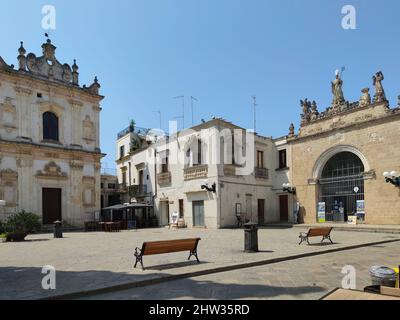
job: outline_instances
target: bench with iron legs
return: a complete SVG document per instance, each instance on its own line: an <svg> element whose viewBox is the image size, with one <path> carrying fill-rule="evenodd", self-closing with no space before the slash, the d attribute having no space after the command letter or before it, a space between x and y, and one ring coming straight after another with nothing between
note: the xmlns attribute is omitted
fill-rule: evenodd
<svg viewBox="0 0 400 320"><path fill-rule="evenodd" d="M299 237L301 240L299 244L300 245L305 241L307 241L308 245L310 245L309 238L314 237L321 236L323 237L321 243L325 240L329 240L333 245L333 242L330 235L333 228L331 227L329 228L313 228L311 229L306 233L301 232Z"/></svg>
<svg viewBox="0 0 400 320"><path fill-rule="evenodd" d="M199 238L192 239L172 240L166 241L144 242L141 248L136 247L134 255L136 259L135 263L134 268L136 268L138 263L140 263L142 267L142 270L144 270L143 260L143 256L150 255L164 254L178 252L188 251L190 252L188 260L190 260L193 255L196 259L198 263L200 263L197 250L199 241L202 240Z"/></svg>

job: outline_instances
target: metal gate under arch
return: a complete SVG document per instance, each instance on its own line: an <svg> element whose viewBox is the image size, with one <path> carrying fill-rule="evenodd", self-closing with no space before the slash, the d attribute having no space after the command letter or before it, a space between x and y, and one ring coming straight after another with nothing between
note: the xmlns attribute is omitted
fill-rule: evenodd
<svg viewBox="0 0 400 320"><path fill-rule="evenodd" d="M358 156L350 152L342 152L334 156L328 161L323 170L321 179L319 179L319 189L318 198L319 203L324 203L325 209L325 221L330 222L345 222L350 215L354 216L357 215L359 220L365 220L364 207L364 166Z"/></svg>

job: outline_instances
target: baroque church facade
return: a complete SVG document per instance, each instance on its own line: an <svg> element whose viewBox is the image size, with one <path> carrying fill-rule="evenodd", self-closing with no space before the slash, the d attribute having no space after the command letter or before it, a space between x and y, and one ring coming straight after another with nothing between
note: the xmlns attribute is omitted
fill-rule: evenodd
<svg viewBox="0 0 400 320"><path fill-rule="evenodd" d="M32 53L27 54L22 42L19 51L17 67L7 64L0 56L0 199L5 201L5 206L0 207L0 219L4 220L12 214L23 210L39 214L44 225L48 225L60 219L71 226L82 226L89 216L100 209L100 161L103 156L100 149L99 132L100 103L104 97L99 94L100 86L96 78L91 86L80 86L78 68L75 60L72 66L60 63L55 56L56 48L49 38L42 46L42 56L38 57Z"/></svg>
<svg viewBox="0 0 400 320"><path fill-rule="evenodd" d="M371 97L369 88L362 89L362 95L359 101L351 103L345 100L342 89L343 81L338 71L332 86L333 102L324 112L318 111L317 103L306 100L301 101L302 110L300 131L295 135L293 124L287 141L291 152L291 171L292 183L296 188L296 197L299 204L300 221L308 223L323 222L348 222L350 216L357 217L358 222L369 224L400 224L400 188L394 184L400 173L400 105L391 108L383 87L384 74L379 71L373 77L373 85L376 93Z"/></svg>

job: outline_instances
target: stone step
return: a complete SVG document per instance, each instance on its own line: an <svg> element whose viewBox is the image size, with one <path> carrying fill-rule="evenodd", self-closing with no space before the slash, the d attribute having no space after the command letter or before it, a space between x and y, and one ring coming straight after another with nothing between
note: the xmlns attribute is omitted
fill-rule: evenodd
<svg viewBox="0 0 400 320"><path fill-rule="evenodd" d="M337 231L348 231L377 233L400 234L400 225L372 225L364 224L354 225L343 223L323 223L319 224L297 224L292 227L306 229L310 228L327 227L333 227Z"/></svg>

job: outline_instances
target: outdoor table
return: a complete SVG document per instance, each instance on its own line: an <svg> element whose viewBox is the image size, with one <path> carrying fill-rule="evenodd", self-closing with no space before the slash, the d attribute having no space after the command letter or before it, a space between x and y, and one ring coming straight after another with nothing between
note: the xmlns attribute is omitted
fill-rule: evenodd
<svg viewBox="0 0 400 320"><path fill-rule="evenodd" d="M119 232L120 230L120 225L122 225L118 222L108 222L106 223L105 224L105 231L108 232Z"/></svg>

